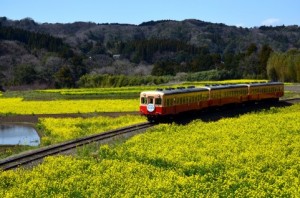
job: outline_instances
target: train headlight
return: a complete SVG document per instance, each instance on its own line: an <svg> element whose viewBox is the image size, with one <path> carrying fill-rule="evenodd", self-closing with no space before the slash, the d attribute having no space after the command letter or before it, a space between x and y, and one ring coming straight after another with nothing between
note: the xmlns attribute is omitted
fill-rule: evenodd
<svg viewBox="0 0 300 198"><path fill-rule="evenodd" d="M156 109L155 108L154 104L148 104L147 107L148 112L152 112Z"/></svg>

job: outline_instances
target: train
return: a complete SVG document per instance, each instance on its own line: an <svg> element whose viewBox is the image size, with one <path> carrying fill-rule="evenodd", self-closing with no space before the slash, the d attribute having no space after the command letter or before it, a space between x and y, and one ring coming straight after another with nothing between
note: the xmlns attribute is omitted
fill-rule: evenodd
<svg viewBox="0 0 300 198"><path fill-rule="evenodd" d="M271 101L279 101L279 98L284 95L284 84L280 82L265 82L261 83L238 84L220 85L209 85L202 87L197 87L193 86L161 89L161 88L151 91L142 91L140 94L140 114L147 117L148 121L154 122L177 115L192 111L196 111L212 107L218 107L231 104L264 101L268 100Z"/></svg>

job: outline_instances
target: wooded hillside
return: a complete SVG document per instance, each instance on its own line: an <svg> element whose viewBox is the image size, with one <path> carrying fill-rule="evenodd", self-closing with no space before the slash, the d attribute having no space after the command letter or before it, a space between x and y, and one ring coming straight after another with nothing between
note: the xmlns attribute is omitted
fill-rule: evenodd
<svg viewBox="0 0 300 198"><path fill-rule="evenodd" d="M147 75L162 76L167 75L181 77L188 73L212 71L222 74L219 78L268 78L278 80L299 81L299 76L292 75L283 68L294 68L289 70L299 74L299 57L291 61L281 59L291 58L291 53L296 57L300 56L300 26L289 26L244 28L211 23L193 19L181 21L175 21L167 20L146 22L139 25L121 24L98 24L90 22L79 22L68 24L52 24L46 23L40 24L29 18L18 21L14 21L3 17L0 20L0 84L6 87L27 84L41 84L47 87L74 87L82 76L110 74L114 75L143 76Z"/></svg>

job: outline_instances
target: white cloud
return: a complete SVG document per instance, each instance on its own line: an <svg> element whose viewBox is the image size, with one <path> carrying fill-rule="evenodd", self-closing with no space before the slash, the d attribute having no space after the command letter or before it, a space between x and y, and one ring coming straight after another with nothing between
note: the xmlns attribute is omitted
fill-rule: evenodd
<svg viewBox="0 0 300 198"><path fill-rule="evenodd" d="M268 19L267 19L263 21L262 21L261 25L268 26L274 26L279 25L280 21L280 19L274 18L270 18Z"/></svg>

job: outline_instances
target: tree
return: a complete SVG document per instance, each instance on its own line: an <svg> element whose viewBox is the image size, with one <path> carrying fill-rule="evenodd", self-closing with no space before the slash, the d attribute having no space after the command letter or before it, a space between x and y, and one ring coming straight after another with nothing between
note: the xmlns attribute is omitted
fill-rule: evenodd
<svg viewBox="0 0 300 198"><path fill-rule="evenodd" d="M172 61L161 61L154 64L154 66L152 70L151 75L157 76L170 75L175 75L175 70L174 70L176 63Z"/></svg>
<svg viewBox="0 0 300 198"><path fill-rule="evenodd" d="M67 66L63 66L55 75L55 86L58 88L66 87L71 88L69 87L74 87L75 83L72 74L71 69Z"/></svg>
<svg viewBox="0 0 300 198"><path fill-rule="evenodd" d="M3 86L5 75L2 74L2 72L0 72L0 91L3 92L5 91L3 87Z"/></svg>
<svg viewBox="0 0 300 198"><path fill-rule="evenodd" d="M239 71L240 69L242 73L243 75L243 77L247 77L254 78L258 76L259 74L259 61L256 53L254 53L250 55L245 57L245 58L240 61Z"/></svg>
<svg viewBox="0 0 300 198"><path fill-rule="evenodd" d="M16 84L20 85L25 84L32 84L36 79L37 81L37 73L33 65L20 65L16 67L14 71L15 81L14 79L15 83Z"/></svg>
<svg viewBox="0 0 300 198"><path fill-rule="evenodd" d="M258 73L262 75L263 78L267 77L267 63L271 53L272 53L273 50L272 49L269 45L265 44L262 48L258 56L259 56L259 64Z"/></svg>
<svg viewBox="0 0 300 198"><path fill-rule="evenodd" d="M267 66L267 73L269 78L273 80L278 80L284 82L300 82L300 52L298 51L288 51L290 52L282 53L272 53L268 61Z"/></svg>
<svg viewBox="0 0 300 198"><path fill-rule="evenodd" d="M248 55L248 56L252 54L253 53L257 52L258 49L255 43L252 43L248 46L246 55Z"/></svg>
<svg viewBox="0 0 300 198"><path fill-rule="evenodd" d="M87 73L87 69L86 68L83 64L83 58L82 56L78 56L76 55L72 57L71 62L71 71L75 80L79 80L79 78L83 75Z"/></svg>

